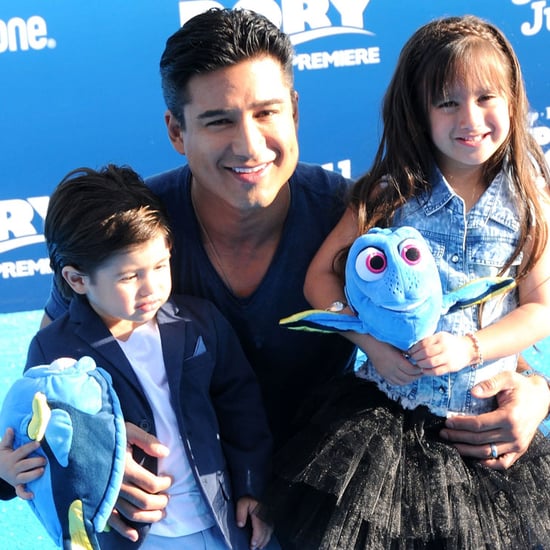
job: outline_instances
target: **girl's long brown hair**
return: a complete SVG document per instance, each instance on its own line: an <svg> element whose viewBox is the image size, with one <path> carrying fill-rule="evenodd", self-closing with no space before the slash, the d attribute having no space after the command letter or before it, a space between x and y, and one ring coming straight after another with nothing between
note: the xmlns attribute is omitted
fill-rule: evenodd
<svg viewBox="0 0 550 550"><path fill-rule="evenodd" d="M351 205L357 213L359 234L374 226L390 226L396 209L409 199L431 190L430 180L435 166L428 114L430 106L443 98L454 84L475 79L496 86L508 99L511 119L509 135L504 143L483 168L483 176L487 186L505 165L516 193L521 226L518 246L503 271L509 267L522 251L528 239L532 239L532 252L517 278L524 277L540 257L548 238L541 207L542 190L537 185L537 179L542 177L547 191L550 180L550 174L542 151L529 131L527 99L519 62L510 43L498 28L475 16L440 18L428 23L415 32L402 49L394 74L384 97L382 111L383 135L371 168L354 186Z"/></svg>

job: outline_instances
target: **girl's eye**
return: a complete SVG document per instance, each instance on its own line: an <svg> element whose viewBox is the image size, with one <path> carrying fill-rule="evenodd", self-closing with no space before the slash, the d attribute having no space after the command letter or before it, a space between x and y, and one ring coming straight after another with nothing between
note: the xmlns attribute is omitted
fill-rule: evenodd
<svg viewBox="0 0 550 550"><path fill-rule="evenodd" d="M490 102L495 100L499 97L497 94L491 93L487 93L480 96L478 101L481 103L485 103Z"/></svg>
<svg viewBox="0 0 550 550"><path fill-rule="evenodd" d="M407 239L399 245L399 252L401 257L405 262L407 264L413 266L419 264L422 260L422 252L421 248L417 242L413 239Z"/></svg>
<svg viewBox="0 0 550 550"><path fill-rule="evenodd" d="M356 259L355 266L356 271L360 278L368 282L380 279L383 275L387 267L387 260L385 254L380 249L373 247L368 247L359 253Z"/></svg>
<svg viewBox="0 0 550 550"><path fill-rule="evenodd" d="M449 109L455 107L456 107L457 104L456 101L450 100L444 100L446 101L442 101L437 104L437 108L444 109Z"/></svg>
<svg viewBox="0 0 550 550"><path fill-rule="evenodd" d="M267 110L267 109L258 113L257 117L260 118L268 118L273 116L277 113L276 112L275 110Z"/></svg>

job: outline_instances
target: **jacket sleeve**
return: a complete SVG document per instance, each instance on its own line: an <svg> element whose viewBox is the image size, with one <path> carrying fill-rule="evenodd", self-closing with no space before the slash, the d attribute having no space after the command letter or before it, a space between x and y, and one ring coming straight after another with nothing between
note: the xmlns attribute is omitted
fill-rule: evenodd
<svg viewBox="0 0 550 550"><path fill-rule="evenodd" d="M34 336L29 345L26 362L24 369L26 371L34 366L46 364L45 356L37 336ZM47 361L48 364L51 361Z"/></svg>
<svg viewBox="0 0 550 550"><path fill-rule="evenodd" d="M247 494L260 500L271 472L272 440L263 404L260 388L253 370L246 358L236 335L226 319L213 307L215 343L215 365L211 385L211 395L219 422L221 443L230 472L233 489L236 499Z"/></svg>
<svg viewBox="0 0 550 550"><path fill-rule="evenodd" d="M0 479L0 500L9 500L15 497L16 496L15 489L14 487L9 484L9 483L2 479Z"/></svg>

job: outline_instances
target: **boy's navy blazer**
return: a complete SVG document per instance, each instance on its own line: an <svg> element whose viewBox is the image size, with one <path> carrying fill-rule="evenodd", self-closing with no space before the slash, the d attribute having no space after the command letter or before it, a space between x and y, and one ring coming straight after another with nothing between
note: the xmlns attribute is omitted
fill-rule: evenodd
<svg viewBox="0 0 550 550"><path fill-rule="evenodd" d="M249 548L249 534L236 527L234 514L236 500L245 494L260 498L270 473L271 439L256 378L229 323L209 301L188 296L175 296L158 311L157 318L171 399L186 452L198 483L217 523L231 548ZM153 414L137 377L119 345L84 297L78 296L71 301L69 311L37 334L30 344L26 368L50 362L58 357L69 356L77 359L85 355L91 356L98 365L110 373L126 420L155 435ZM100 538L101 548L136 548L140 543L132 543L112 531ZM134 446L134 457L150 470L156 473L156 459L146 456ZM146 532L144 524L135 524Z"/></svg>

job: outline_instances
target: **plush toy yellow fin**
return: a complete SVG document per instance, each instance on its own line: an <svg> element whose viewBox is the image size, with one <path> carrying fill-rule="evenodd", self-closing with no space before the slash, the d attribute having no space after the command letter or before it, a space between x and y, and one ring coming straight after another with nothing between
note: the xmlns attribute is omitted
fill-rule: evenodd
<svg viewBox="0 0 550 550"><path fill-rule="evenodd" d="M353 330L361 332L362 322L355 316L332 312L324 310L306 310L292 315L280 320L279 323L289 329L316 332L329 333L337 331L348 331Z"/></svg>
<svg viewBox="0 0 550 550"><path fill-rule="evenodd" d="M36 392L32 402L32 416L27 428L27 435L32 440L41 441L43 438L48 424L51 417L51 411L48 405L46 395L41 392Z"/></svg>
<svg viewBox="0 0 550 550"><path fill-rule="evenodd" d="M94 550L86 532L83 517L83 510L82 501L76 500L71 503L69 510L69 528L71 539L71 550Z"/></svg>

